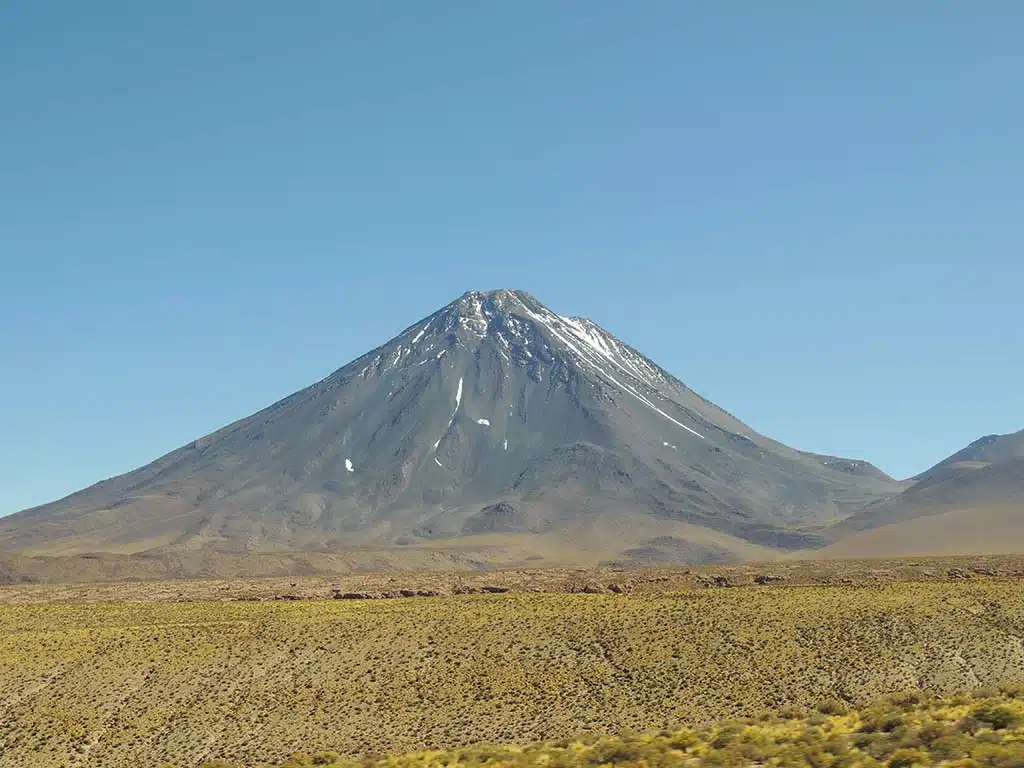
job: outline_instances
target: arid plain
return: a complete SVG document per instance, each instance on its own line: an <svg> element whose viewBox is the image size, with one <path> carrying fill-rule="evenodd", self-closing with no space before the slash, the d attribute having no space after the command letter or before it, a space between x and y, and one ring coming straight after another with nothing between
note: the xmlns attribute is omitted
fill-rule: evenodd
<svg viewBox="0 0 1024 768"><path fill-rule="evenodd" d="M0 589L0 766L195 766L218 759L245 766L280 764L296 753L332 753L352 759L481 743L510 744L712 726L718 720L824 706L863 707L892 694L913 690L947 696L1024 682L1024 557L985 557L780 563L670 568L359 575L333 582L322 579L25 585Z"/></svg>

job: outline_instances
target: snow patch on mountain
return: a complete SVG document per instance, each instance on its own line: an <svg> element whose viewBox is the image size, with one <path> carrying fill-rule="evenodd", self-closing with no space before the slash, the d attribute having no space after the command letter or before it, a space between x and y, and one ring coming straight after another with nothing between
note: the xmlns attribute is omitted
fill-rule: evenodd
<svg viewBox="0 0 1024 768"><path fill-rule="evenodd" d="M456 395L456 403L455 408L444 431L434 444L432 449L437 450L442 439L446 436L453 425L461 404L463 390L464 378L460 376L458 383Z"/></svg>
<svg viewBox="0 0 1024 768"><path fill-rule="evenodd" d="M432 322L427 322L419 331L413 339L411 343L412 345L416 345L420 340L424 336L431 326Z"/></svg>
<svg viewBox="0 0 1024 768"><path fill-rule="evenodd" d="M611 357L594 351L587 351L600 346L596 340L588 334L586 340L572 341L569 336L576 337L571 325L562 317L546 310L544 315L539 314L524 306L525 311L575 354L579 361L586 364L608 381L681 428L701 439L706 439L703 435L666 413L630 385L625 384L610 373L603 366L602 360L610 362L626 374L654 388L652 383L636 372L630 372Z"/></svg>

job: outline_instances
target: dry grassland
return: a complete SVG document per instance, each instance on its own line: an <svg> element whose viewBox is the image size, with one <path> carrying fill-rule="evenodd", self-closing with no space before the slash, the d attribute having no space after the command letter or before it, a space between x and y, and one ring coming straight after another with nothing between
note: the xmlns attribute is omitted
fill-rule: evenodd
<svg viewBox="0 0 1024 768"><path fill-rule="evenodd" d="M829 700L866 702L898 690L919 689L947 694L1024 679L1024 597L1018 580L985 578L941 583L895 583L872 586L750 587L627 594L564 594L520 593L381 600L315 600L252 602L64 603L7 604L0 607L0 766L154 766L164 759L184 768L218 757L249 766L277 762L298 751L332 750L346 756L493 742L518 744L583 735L676 728Z"/></svg>

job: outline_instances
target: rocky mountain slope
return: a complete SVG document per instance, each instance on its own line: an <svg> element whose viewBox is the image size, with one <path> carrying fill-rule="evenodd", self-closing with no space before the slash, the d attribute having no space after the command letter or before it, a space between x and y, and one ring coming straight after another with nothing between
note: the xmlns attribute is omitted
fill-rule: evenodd
<svg viewBox="0 0 1024 768"><path fill-rule="evenodd" d="M867 555L978 553L1007 553L1021 551L1024 540L1024 434L1023 430L1016 433L983 437L914 478L901 494L869 504L846 519L825 529L824 534L837 543L822 553L849 556Z"/></svg>
<svg viewBox="0 0 1024 768"><path fill-rule="evenodd" d="M317 383L129 473L104 481L61 500L0 519L0 549L31 554L130 553L159 549L247 552L334 550L355 547L514 547L521 558L545 541L570 549L590 537L610 546L601 558L676 560L728 559L817 543L801 526L825 524L856 508L899 492L899 484L866 462L800 452L757 433L590 320L560 316L523 291L470 292Z"/></svg>

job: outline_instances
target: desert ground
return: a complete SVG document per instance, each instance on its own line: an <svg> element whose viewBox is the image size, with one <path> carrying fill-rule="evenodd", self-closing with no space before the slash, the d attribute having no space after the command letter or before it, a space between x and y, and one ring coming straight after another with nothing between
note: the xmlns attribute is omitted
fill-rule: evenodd
<svg viewBox="0 0 1024 768"><path fill-rule="evenodd" d="M296 753L333 753L349 759L487 743L517 746L548 740L611 737L624 733L710 727L724 718L757 717L791 707L865 707L888 695L913 690L941 696L965 695L985 686L1024 684L1024 557L981 557L778 563L669 568L357 575L345 578L191 581L10 586L0 590L0 766L196 766L215 759L246 766L280 764Z"/></svg>

